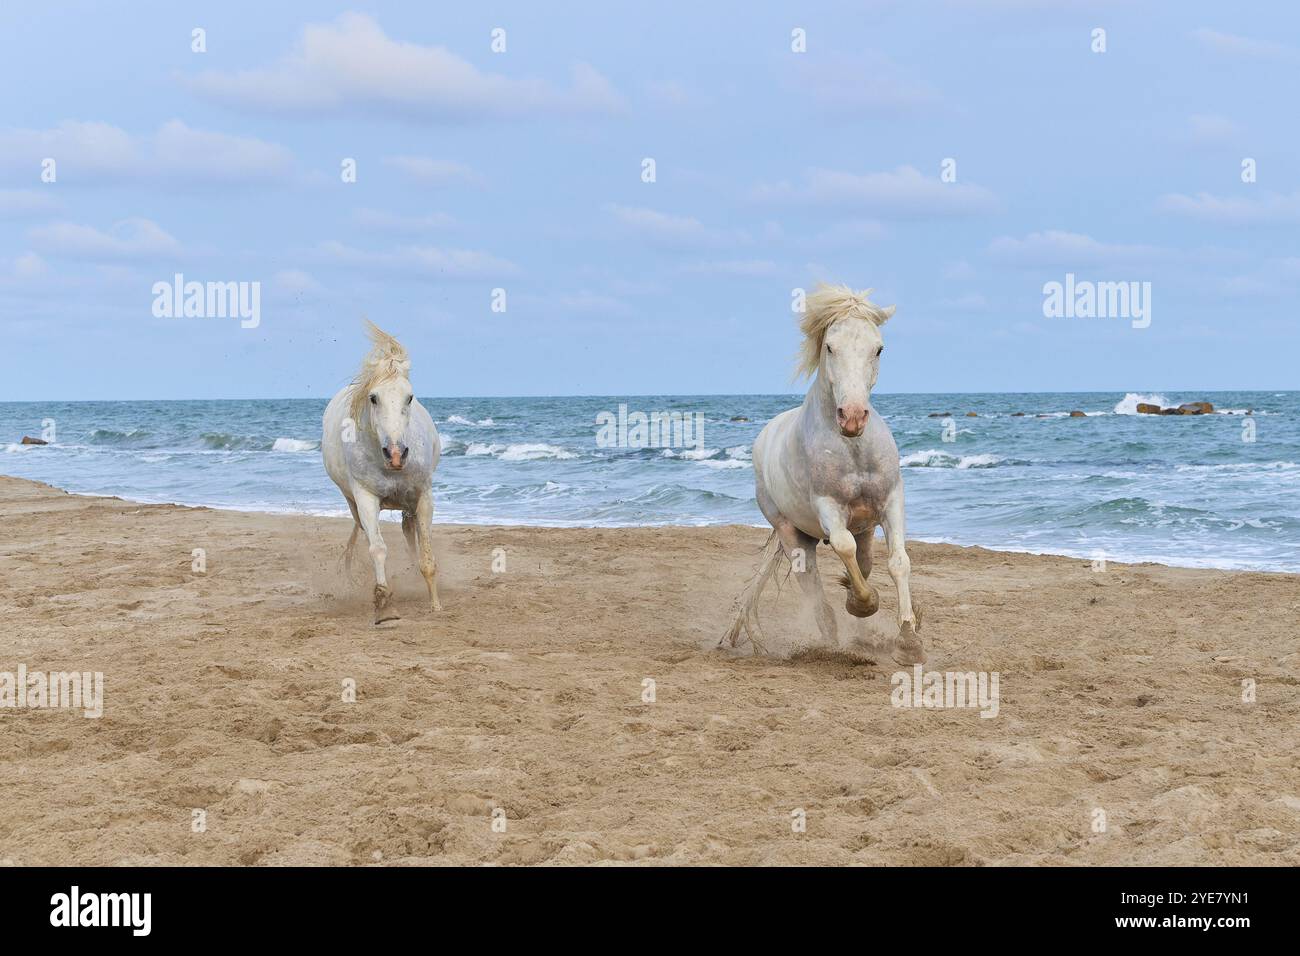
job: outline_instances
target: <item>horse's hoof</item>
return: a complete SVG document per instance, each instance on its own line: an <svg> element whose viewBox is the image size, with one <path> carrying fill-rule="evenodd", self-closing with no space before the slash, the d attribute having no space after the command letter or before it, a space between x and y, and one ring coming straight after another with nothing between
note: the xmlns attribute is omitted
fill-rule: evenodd
<svg viewBox="0 0 1300 956"><path fill-rule="evenodd" d="M374 591L374 605L375 617L373 622L377 625L392 620L399 620L401 616L391 610L393 595L392 589L384 586L376 585Z"/></svg>
<svg viewBox="0 0 1300 956"><path fill-rule="evenodd" d="M903 666L909 666L925 663L925 654L922 644L913 627L909 624L904 624L900 630L892 656L896 663Z"/></svg>
<svg viewBox="0 0 1300 956"><path fill-rule="evenodd" d="M916 642L909 644L897 644L892 655L894 661L901 666L911 666L925 663L926 659L925 653L920 642Z"/></svg>
<svg viewBox="0 0 1300 956"><path fill-rule="evenodd" d="M850 591L846 598L845 608L850 615L861 618L866 618L876 613L879 607L879 595L875 588L868 585L869 596L867 600L862 600L854 593Z"/></svg>

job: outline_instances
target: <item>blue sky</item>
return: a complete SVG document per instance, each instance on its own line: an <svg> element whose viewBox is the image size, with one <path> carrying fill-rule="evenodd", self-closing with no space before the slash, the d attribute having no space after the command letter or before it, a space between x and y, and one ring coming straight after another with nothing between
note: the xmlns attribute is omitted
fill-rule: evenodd
<svg viewBox="0 0 1300 956"><path fill-rule="evenodd" d="M732 393L786 391L797 342L790 290L826 280L876 288L875 301L896 304L878 388L882 392L1294 388L1300 275L1300 132L1293 120L1300 55L1300 11L1179 2L867 2L811 4L566 4L551 14L532 4L134 3L123 9L83 4L7 5L0 16L0 281L0 400L327 396L347 380L363 349L363 314L398 335L413 353L416 390L425 395ZM155 318L152 286L179 271L189 280L261 282L261 325L245 330L232 318ZM1151 282L1151 321L1044 318L1042 286L1070 272L1088 280ZM56 159L56 182L40 181L44 158ZM357 182L342 182L343 159L356 159ZM491 311L494 288L506 289L506 312ZM805 30L807 52L792 52L792 30ZM505 29L506 52L491 51L493 29ZM191 50L194 28L206 31L206 53ZM1255 160L1257 181L1241 181L1245 158ZM1105 29L1105 53L1094 52L1093 29ZM655 160L655 182L643 182L643 159ZM956 182L940 178L947 158L956 161Z"/></svg>

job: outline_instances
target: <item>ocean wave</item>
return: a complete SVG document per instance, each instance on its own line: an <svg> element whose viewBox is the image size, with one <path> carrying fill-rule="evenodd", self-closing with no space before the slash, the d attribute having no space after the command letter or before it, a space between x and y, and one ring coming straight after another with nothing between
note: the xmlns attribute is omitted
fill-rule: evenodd
<svg viewBox="0 0 1300 956"><path fill-rule="evenodd" d="M490 417L475 421L470 420L460 415L452 414L447 417L445 424L455 425L469 427L494 427L496 422Z"/></svg>
<svg viewBox="0 0 1300 956"><path fill-rule="evenodd" d="M1027 464L1027 462L1013 459L1007 459L991 454L957 455L931 449L911 453L900 458L900 467L954 468L959 469L990 468L1002 465Z"/></svg>
<svg viewBox="0 0 1300 956"><path fill-rule="evenodd" d="M1119 415L1134 415L1138 414L1136 406L1140 404L1148 404L1166 407L1169 403L1165 396L1157 393L1151 394L1134 393L1130 392L1114 406L1113 413Z"/></svg>
<svg viewBox="0 0 1300 956"><path fill-rule="evenodd" d="M685 449L679 451L672 449L663 449L660 453L660 457L693 462L717 470L728 470L752 467L750 447L746 445L738 445L723 450L711 448Z"/></svg>
<svg viewBox="0 0 1300 956"><path fill-rule="evenodd" d="M295 453L319 450L319 442L282 437L275 439L271 451Z"/></svg>
<svg viewBox="0 0 1300 956"><path fill-rule="evenodd" d="M540 460L544 459L565 460L577 458L577 454L560 447L544 443L535 443L505 444L472 442L465 449L464 454L469 457L489 456L504 461L514 462Z"/></svg>
<svg viewBox="0 0 1300 956"><path fill-rule="evenodd" d="M137 428L126 432L107 429L97 428L90 433L88 440L93 444L111 445L133 443L145 440L151 436L147 430Z"/></svg>
<svg viewBox="0 0 1300 956"><path fill-rule="evenodd" d="M720 453L720 449L700 448L688 448L678 451L671 448L661 450L661 457L668 458L676 458L685 460L698 461L712 458Z"/></svg>
<svg viewBox="0 0 1300 956"><path fill-rule="evenodd" d="M1262 472L1277 471L1286 471L1300 469L1300 463L1285 461L1275 461L1271 462L1241 462L1210 464L1180 464L1175 466L1175 472L1205 473L1224 472L1239 472L1258 471Z"/></svg>

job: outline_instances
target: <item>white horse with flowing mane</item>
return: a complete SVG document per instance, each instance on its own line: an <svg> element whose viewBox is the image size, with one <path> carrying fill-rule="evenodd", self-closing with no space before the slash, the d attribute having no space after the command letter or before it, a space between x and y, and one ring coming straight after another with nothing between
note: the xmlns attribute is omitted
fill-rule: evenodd
<svg viewBox="0 0 1300 956"><path fill-rule="evenodd" d="M410 360L403 345L369 321L365 324L373 346L354 381L334 395L323 416L322 452L326 471L345 497L355 522L344 555L349 572L359 531L366 533L375 576L374 602L375 624L400 617L391 609L393 595L385 573L387 551L380 529L379 510L401 510L404 536L426 582L433 611L442 610L437 588L437 570L431 542L432 475L440 459L440 437L431 417L415 397L409 380Z"/></svg>
<svg viewBox="0 0 1300 956"><path fill-rule="evenodd" d="M923 663L924 656L919 636L920 614L910 596L910 562L905 550L904 497L897 447L888 426L870 407L870 393L876 382L883 345L880 328L894 314L894 307L879 307L869 301L870 289L857 294L847 287L821 285L808 298L800 327L804 336L796 374L816 376L801 407L782 412L764 427L754 444L752 455L758 504L780 545L769 554L742 601L738 616L724 639L734 646L742 627L758 649L756 603L783 552L790 561L797 582L813 606L822 639L837 644L836 624L818 575L815 552L818 542L828 543L846 568L839 582L847 589L846 610L856 617L868 617L879 609L878 593L867 581L872 565L872 541L877 524L884 528L888 551L888 568L898 593L898 638L893 658L901 664Z"/></svg>

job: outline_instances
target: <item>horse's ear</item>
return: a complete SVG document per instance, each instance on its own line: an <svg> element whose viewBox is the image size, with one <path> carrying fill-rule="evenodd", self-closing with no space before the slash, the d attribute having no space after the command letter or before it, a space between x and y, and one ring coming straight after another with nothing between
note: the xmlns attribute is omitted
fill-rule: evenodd
<svg viewBox="0 0 1300 956"><path fill-rule="evenodd" d="M879 308L874 318L877 325L881 326L891 318L894 314L896 309L895 305L888 306Z"/></svg>

